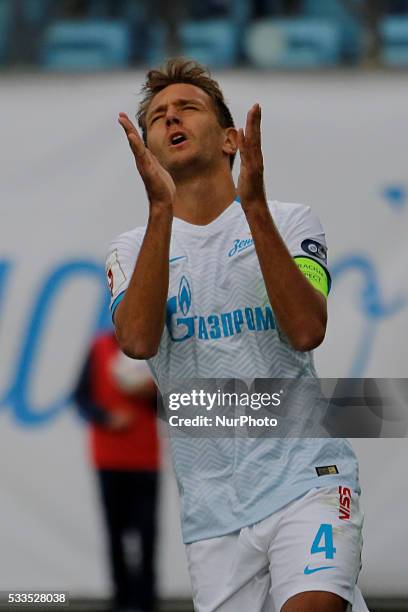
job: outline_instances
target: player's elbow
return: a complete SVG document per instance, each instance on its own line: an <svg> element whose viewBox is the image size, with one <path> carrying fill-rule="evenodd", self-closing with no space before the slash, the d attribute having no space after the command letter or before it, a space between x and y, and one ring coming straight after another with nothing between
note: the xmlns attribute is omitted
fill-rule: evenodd
<svg viewBox="0 0 408 612"><path fill-rule="evenodd" d="M128 321L123 315L123 309L121 309L122 304L119 305L114 315L114 321L116 337L120 348L123 353L129 357L135 359L149 359L153 357L157 354L159 346L159 342L151 333L142 322L135 320Z"/></svg>
<svg viewBox="0 0 408 612"><path fill-rule="evenodd" d="M153 357L157 354L158 348L154 343L148 341L140 336L132 337L131 335L122 333L116 328L116 335L120 348L124 354L133 359L149 359Z"/></svg>
<svg viewBox="0 0 408 612"><path fill-rule="evenodd" d="M326 328L325 324L321 323L313 326L309 326L302 329L296 336L292 341L293 348L298 351L303 352L311 351L321 345L325 337Z"/></svg>
<svg viewBox="0 0 408 612"><path fill-rule="evenodd" d="M120 347L123 353L129 357L134 359L143 360L149 359L153 357L157 354L157 349L138 343L130 343L132 342L124 343L119 343Z"/></svg>

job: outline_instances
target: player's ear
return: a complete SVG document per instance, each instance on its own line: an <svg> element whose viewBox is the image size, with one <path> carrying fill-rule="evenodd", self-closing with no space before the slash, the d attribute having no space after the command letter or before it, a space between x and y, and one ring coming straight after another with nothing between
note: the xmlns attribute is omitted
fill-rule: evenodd
<svg viewBox="0 0 408 612"><path fill-rule="evenodd" d="M227 154L227 155L231 155L236 153L238 148L238 132L234 127L230 127L225 129L224 130L224 135L223 152Z"/></svg>

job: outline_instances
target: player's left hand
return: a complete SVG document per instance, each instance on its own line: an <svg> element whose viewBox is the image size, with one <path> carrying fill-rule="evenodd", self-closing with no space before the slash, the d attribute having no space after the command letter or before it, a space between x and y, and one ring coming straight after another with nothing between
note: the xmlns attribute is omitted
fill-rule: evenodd
<svg viewBox="0 0 408 612"><path fill-rule="evenodd" d="M238 146L240 154L241 163L240 172L238 183L238 193L244 210L255 203L266 202L263 174L263 158L261 146L261 109L259 104L255 104L250 110L247 115L245 131L241 128L238 131Z"/></svg>

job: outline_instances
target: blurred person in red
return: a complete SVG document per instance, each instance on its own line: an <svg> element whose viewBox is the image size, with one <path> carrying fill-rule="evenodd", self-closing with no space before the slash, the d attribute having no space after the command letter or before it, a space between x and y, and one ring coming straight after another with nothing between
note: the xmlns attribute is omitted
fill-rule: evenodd
<svg viewBox="0 0 408 612"><path fill-rule="evenodd" d="M108 535L110 564L114 591L114 612L153 612L155 588L154 553L159 460L159 452L156 425L156 389L146 363L129 359L120 350L114 334L110 332L98 336L93 342L73 394L81 415L89 424L91 456L98 478Z"/></svg>

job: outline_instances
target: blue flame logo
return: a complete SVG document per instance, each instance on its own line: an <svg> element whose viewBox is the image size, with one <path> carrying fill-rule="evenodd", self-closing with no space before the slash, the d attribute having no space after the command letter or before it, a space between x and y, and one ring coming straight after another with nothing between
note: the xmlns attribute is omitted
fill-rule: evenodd
<svg viewBox="0 0 408 612"><path fill-rule="evenodd" d="M179 290L178 295L178 300L180 309L183 315L187 315L191 305L191 290L188 282L185 276L183 276L180 282Z"/></svg>

